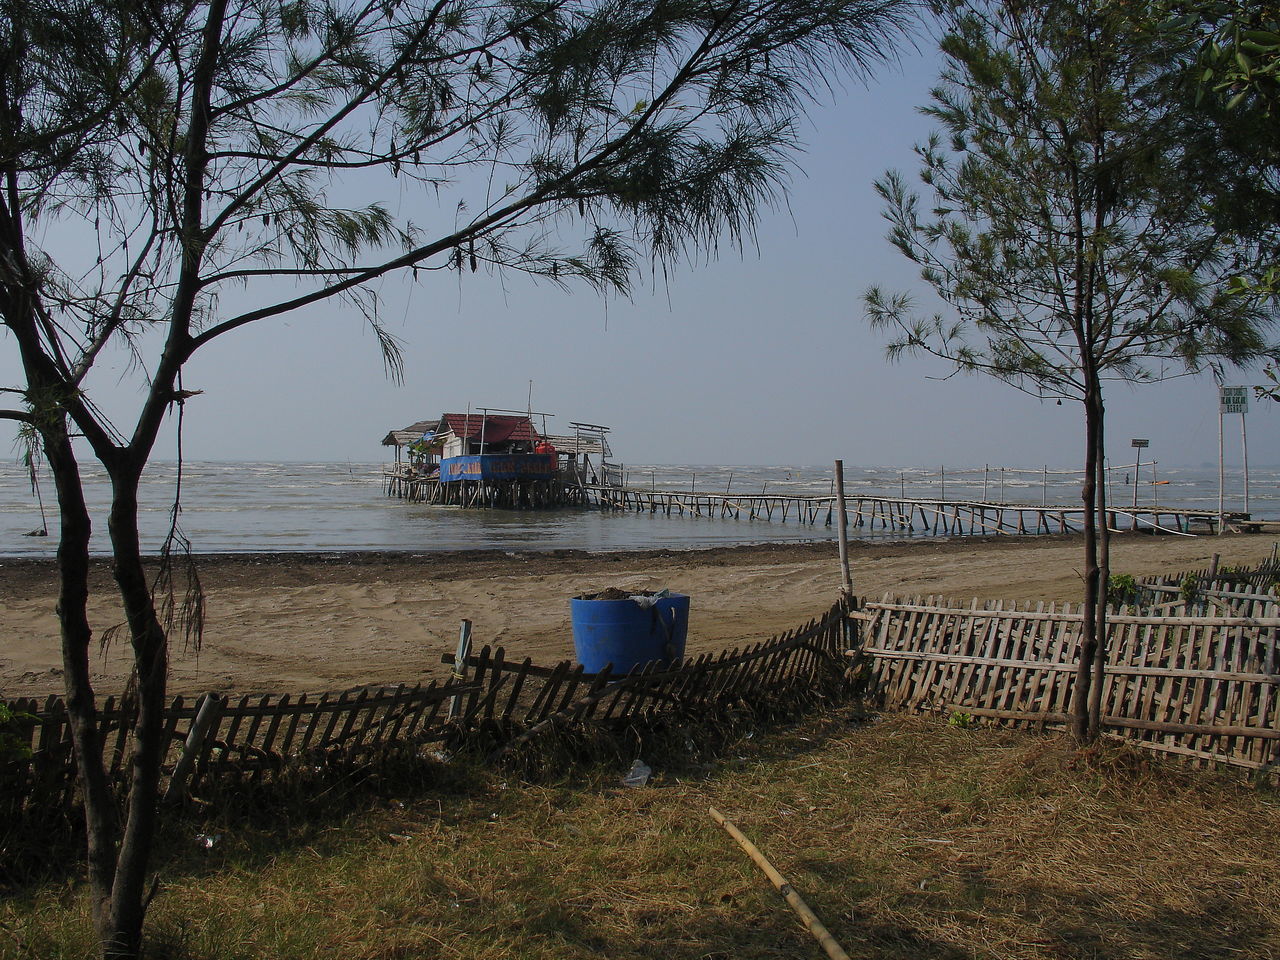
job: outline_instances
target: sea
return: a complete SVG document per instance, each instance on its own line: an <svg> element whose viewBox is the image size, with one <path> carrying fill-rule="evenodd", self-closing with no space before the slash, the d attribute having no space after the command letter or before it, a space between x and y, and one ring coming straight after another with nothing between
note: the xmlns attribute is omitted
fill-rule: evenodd
<svg viewBox="0 0 1280 960"><path fill-rule="evenodd" d="M185 462L156 461L147 469L141 489L141 529L145 552L158 552L170 527L175 493L181 480L179 528L197 553L252 553L378 551L428 552L470 550L508 551L692 549L741 544L834 541L834 527L770 520L702 518L578 509L530 511L474 510L409 503L386 496L381 462ZM1079 506L1080 472L1053 467L947 466L921 467L863 466L845 463L845 493ZM827 496L834 491L833 466L636 465L623 467L628 485L666 491ZM21 463L0 461L0 557L54 557L57 543L57 513L52 481L45 469L37 472L35 485ZM1135 486L1139 506L1164 505L1216 511L1219 500L1217 467L1175 468L1143 463ZM1249 510L1257 518L1280 519L1280 468L1250 469ZM85 483L95 527L90 549L97 555L107 555L106 512L110 490L105 474L85 466ZM1132 505L1134 464L1111 471L1110 501L1118 507ZM1237 468L1226 473L1223 489L1226 510L1244 509L1244 478ZM867 539L913 539L930 534L855 528L850 536ZM49 536L28 535L44 529Z"/></svg>

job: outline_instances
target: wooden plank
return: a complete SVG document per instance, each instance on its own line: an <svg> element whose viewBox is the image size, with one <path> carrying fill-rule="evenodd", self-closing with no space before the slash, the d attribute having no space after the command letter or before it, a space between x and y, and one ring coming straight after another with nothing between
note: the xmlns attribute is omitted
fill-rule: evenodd
<svg viewBox="0 0 1280 960"><path fill-rule="evenodd" d="M338 696L336 700L330 699L317 705L317 712L323 731L310 749L323 750L329 746L332 741L334 732L339 722L343 721L350 699L350 691L343 691Z"/></svg>
<svg viewBox="0 0 1280 960"><path fill-rule="evenodd" d="M500 720L508 721L512 718L518 705L520 696L527 678L531 674L529 669L532 665L531 659L526 657L522 662L513 682L512 687L506 703L500 715Z"/></svg>
<svg viewBox="0 0 1280 960"><path fill-rule="evenodd" d="M484 712L486 720L493 720L496 695L504 680L502 670L505 663L505 647L499 646L495 652L490 675L490 688L485 700L485 707Z"/></svg>
<svg viewBox="0 0 1280 960"><path fill-rule="evenodd" d="M406 684L397 685L395 702L390 705L381 730L378 735L378 742L384 743L396 743L399 739L401 730L409 713L415 694L420 688L420 684L410 687Z"/></svg>
<svg viewBox="0 0 1280 960"><path fill-rule="evenodd" d="M103 734L104 759L107 763L110 777L114 778L120 775L134 723L136 705L132 698L122 698L108 697L99 716L100 728ZM113 741L109 734L113 727L116 734Z"/></svg>
<svg viewBox="0 0 1280 960"><path fill-rule="evenodd" d="M604 670L596 674L592 682L587 695L583 700L581 705L575 713L574 720L579 723L590 720L597 709L604 695L611 678L611 671L607 664Z"/></svg>
<svg viewBox="0 0 1280 960"><path fill-rule="evenodd" d="M1022 668L1017 671L1017 684L1011 687L1011 702L1004 705L1008 707L1015 703L1035 705L1039 703L1038 690L1044 672L1038 668ZM1040 663L1043 656L1043 633L1050 624L1043 620L1030 619L1023 621L1030 634L1023 636L1021 645L1015 652L1019 659ZM1044 601L1039 601L1034 612L1044 613Z"/></svg>
<svg viewBox="0 0 1280 960"><path fill-rule="evenodd" d="M248 695L243 695L236 706L226 708L222 716L230 718L226 733L221 743L221 752L216 763L206 764L205 771L211 766L216 768L228 765L231 761L231 752L236 749L238 731L250 709L250 699Z"/></svg>
<svg viewBox="0 0 1280 960"><path fill-rule="evenodd" d="M334 738L332 742L340 744L348 741L356 727L357 719L363 711L365 702L368 698L368 692L362 689L348 708L340 730Z"/></svg>
<svg viewBox="0 0 1280 960"><path fill-rule="evenodd" d="M457 689L456 685L441 685L434 679L426 688L419 691L417 708L409 720L404 734L405 738L424 739L436 735L437 731L434 725L441 721L441 715L445 703L450 701L453 692Z"/></svg>
<svg viewBox="0 0 1280 960"><path fill-rule="evenodd" d="M579 663L568 675L566 687L554 710L557 714L565 712L583 681L584 667Z"/></svg>
<svg viewBox="0 0 1280 960"><path fill-rule="evenodd" d="M263 737L262 750L269 755L276 756L273 752L273 747L283 720L290 705L291 697L287 692L280 699L275 706L270 723Z"/></svg>
<svg viewBox="0 0 1280 960"><path fill-rule="evenodd" d="M463 708L460 720L464 724L474 721L481 691L491 667L492 659L492 652L489 644L485 644L482 648L475 664L474 673L471 679L475 686L473 692L469 695Z"/></svg>
<svg viewBox="0 0 1280 960"><path fill-rule="evenodd" d="M258 731L264 717L269 715L271 700L270 695L264 695L260 699L254 712L248 730L242 735L240 748L243 752L245 748L255 744Z"/></svg>
<svg viewBox="0 0 1280 960"><path fill-rule="evenodd" d="M305 693L300 695L297 701L290 705L294 709L289 713L290 718L288 726L279 748L279 752L282 757L288 757L291 752L298 727L304 712L309 709L308 697Z"/></svg>
<svg viewBox="0 0 1280 960"><path fill-rule="evenodd" d="M547 678L526 715L525 724L535 724L541 722L551 710L552 704L559 692L564 680L570 669L570 662L566 660L559 663L551 676Z"/></svg>

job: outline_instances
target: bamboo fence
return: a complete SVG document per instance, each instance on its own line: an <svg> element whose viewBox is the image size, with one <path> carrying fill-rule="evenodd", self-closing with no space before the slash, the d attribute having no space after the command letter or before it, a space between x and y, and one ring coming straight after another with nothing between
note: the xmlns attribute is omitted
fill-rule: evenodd
<svg viewBox="0 0 1280 960"><path fill-rule="evenodd" d="M438 720L447 699L472 691L471 686L433 683L324 694L243 696L234 701L214 693L196 697L174 696L165 712L164 735L169 744L165 765L168 778L166 797L176 799L203 780L232 772L256 780L279 773L289 762L355 762L392 743L408 741L424 742L440 738ZM31 759L12 779L27 805L66 804L75 790L75 767L67 712L62 698L50 697L44 701L18 700L8 704L17 715L25 716L31 739ZM136 708L129 698L108 697L96 716L108 773L118 786L126 782Z"/></svg>
<svg viewBox="0 0 1280 960"><path fill-rule="evenodd" d="M699 656L668 667L653 663L621 676L588 673L568 660L551 667L510 659L503 646L442 657L455 671L445 682L311 695L174 697L165 715L165 797L174 802L216 781L269 779L292 767L363 763L389 747L476 743L503 754L556 727L624 729L676 719L713 722L745 713L759 715L804 704L834 689L847 694L858 671L847 671L845 653L868 665L874 694L886 708L947 711L1042 728L1066 724L1081 630L1081 612L1069 604L1024 606L975 600L966 605L935 598L886 599L842 602L805 626L746 648ZM1148 580L1141 608L1116 610L1110 615L1104 690L1104 729L1149 749L1201 761L1270 770L1280 759L1280 600L1270 590L1280 569L1274 560L1252 571L1197 572L1193 595L1183 589L1187 575ZM6 809L61 808L74 798L75 770L65 704L53 699L9 701L33 756L0 769ZM109 772L120 789L126 784L135 710L129 699L107 698L97 716Z"/></svg>
<svg viewBox="0 0 1280 960"><path fill-rule="evenodd" d="M752 646L686 660L669 667L653 662L626 675L590 674L568 660L551 667L509 660L504 648L483 647L478 654L444 655L443 662L455 664L452 678L442 683L314 695L242 697L234 703L212 692L196 698L174 697L165 715L165 735L170 745L165 764L165 799L176 801L212 781L243 777L258 781L302 763L318 766L359 763L392 746L447 742L454 747L473 739L506 752L554 726L632 726L665 718L690 717L712 721L734 711L765 711L780 701L793 705L820 694L844 669L843 651L847 646L845 606L839 604L805 626ZM4 772L21 808L63 806L73 798L76 777L67 713L60 697L43 701L19 700L8 703L30 737L32 757ZM109 772L121 790L125 784L135 711L131 702L112 697L104 702L97 718Z"/></svg>
<svg viewBox="0 0 1280 960"><path fill-rule="evenodd" d="M1157 615L1120 608L1109 616L1103 694L1102 729L1145 748L1195 760L1268 770L1280 759L1280 616L1195 614ZM862 603L853 613L862 623L863 643L853 653L872 659L878 694L886 708L933 710L1043 728L1067 724L1082 626L1080 610L1069 604L1025 605L972 601L968 606L936 598L901 600ZM1263 597L1264 610L1274 610L1273 601Z"/></svg>

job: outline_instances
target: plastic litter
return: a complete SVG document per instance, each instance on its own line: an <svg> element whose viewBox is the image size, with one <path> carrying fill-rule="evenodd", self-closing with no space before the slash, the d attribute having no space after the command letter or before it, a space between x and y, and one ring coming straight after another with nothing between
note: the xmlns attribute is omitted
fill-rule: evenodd
<svg viewBox="0 0 1280 960"><path fill-rule="evenodd" d="M200 833L196 835L194 839L199 846L208 849L213 848L221 839L221 835Z"/></svg>
<svg viewBox="0 0 1280 960"><path fill-rule="evenodd" d="M638 758L622 779L622 786L636 788L646 786L652 774L652 769Z"/></svg>
<svg viewBox="0 0 1280 960"><path fill-rule="evenodd" d="M670 590L665 588L657 592L653 593L634 594L630 596L631 600L643 609L648 609L652 607L660 600L670 596Z"/></svg>

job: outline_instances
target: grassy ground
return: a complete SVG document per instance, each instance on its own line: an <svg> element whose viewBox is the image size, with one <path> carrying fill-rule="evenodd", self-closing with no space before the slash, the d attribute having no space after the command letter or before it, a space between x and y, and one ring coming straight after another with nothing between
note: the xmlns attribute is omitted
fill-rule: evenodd
<svg viewBox="0 0 1280 960"><path fill-rule="evenodd" d="M154 954L173 958L533 958L657 957L678 960L820 957L819 949L767 881L705 813L714 804L755 841L804 896L852 957L882 960L1196 958L1280 958L1280 797L1231 777L1188 770L1111 746L1083 755L1056 739L906 716L863 725L843 716L831 716L746 742L713 767L662 773L645 789L621 789L617 770L585 773L572 782L532 785L477 770L402 799L366 800L339 819L238 818L235 826L186 825L166 843L165 882L150 914ZM84 903L72 882L48 882L0 901L0 956L54 958L89 956ZM195 831L218 834L211 848L194 839Z"/></svg>

